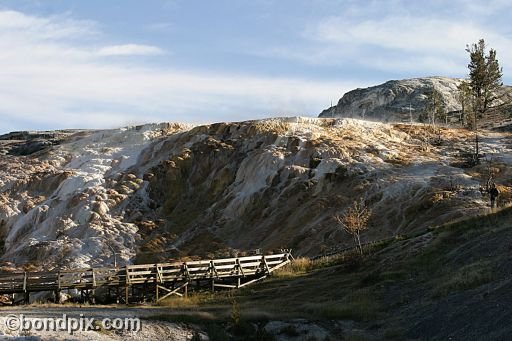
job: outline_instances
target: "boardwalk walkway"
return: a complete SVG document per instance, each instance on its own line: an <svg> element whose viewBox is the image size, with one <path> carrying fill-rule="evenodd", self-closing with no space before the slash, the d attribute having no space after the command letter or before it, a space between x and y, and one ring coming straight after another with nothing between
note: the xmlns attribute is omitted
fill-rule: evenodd
<svg viewBox="0 0 512 341"><path fill-rule="evenodd" d="M231 258L169 263L134 265L128 265L116 268L95 268L72 270L61 270L49 272L24 272L0 273L0 295L12 295L14 304L16 297L22 296L21 302L30 303L30 293L45 292L55 292L56 302L60 301L62 291L78 291L84 299L94 303L97 296L97 291L101 291L104 297L114 298L119 302L130 303L150 300L157 302L172 295L186 296L189 286L193 285L195 289L207 289L213 291L217 288L240 288L265 278L274 271L289 263L292 255L287 251L279 254L263 255Z"/></svg>

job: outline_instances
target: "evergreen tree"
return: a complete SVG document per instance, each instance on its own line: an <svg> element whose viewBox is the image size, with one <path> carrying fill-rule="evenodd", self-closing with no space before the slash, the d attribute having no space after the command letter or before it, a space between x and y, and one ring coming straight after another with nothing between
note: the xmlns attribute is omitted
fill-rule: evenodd
<svg viewBox="0 0 512 341"><path fill-rule="evenodd" d="M423 122L427 122L431 125L434 130L436 129L436 125L439 120L444 120L446 124L447 119L445 102L441 93L433 86L426 94L427 95L426 102L426 108L425 117L423 118Z"/></svg>
<svg viewBox="0 0 512 341"><path fill-rule="evenodd" d="M467 45L466 50L470 55L470 63L468 64L469 74L469 83L473 99L473 128L475 132L475 163L479 163L478 119L484 116L491 107L496 99L497 90L503 85L502 80L502 71L496 58L496 51L492 48L486 55L486 47L484 39L480 39L478 43L472 44L471 46Z"/></svg>
<svg viewBox="0 0 512 341"><path fill-rule="evenodd" d="M458 90L457 99L461 105L461 109L460 116L459 120L462 126L466 126L468 123L468 118L471 114L472 110L472 93L470 85L468 81L463 81L457 86Z"/></svg>

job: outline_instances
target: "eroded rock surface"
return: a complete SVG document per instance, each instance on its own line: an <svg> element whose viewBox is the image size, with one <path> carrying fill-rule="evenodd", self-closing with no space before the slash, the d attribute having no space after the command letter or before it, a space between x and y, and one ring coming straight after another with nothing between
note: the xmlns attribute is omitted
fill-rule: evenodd
<svg viewBox="0 0 512 341"><path fill-rule="evenodd" d="M113 264L112 246L116 251L120 264L132 262L157 262L190 256L213 257L259 248L265 251L281 248L293 248L296 255L315 255L332 249L351 245L351 238L338 227L332 218L358 198L364 198L373 210L369 231L362 237L367 241L416 232L462 217L479 213L487 209L487 199L479 190L487 174L488 164L473 168L464 168L465 155L472 153L472 132L442 128L442 143L430 144L437 136L421 125L384 124L350 119L285 118L235 123L222 123L195 127L164 123L110 130L74 132L59 142L28 155L7 154L0 157L0 254L5 269L27 268L82 267ZM502 204L509 201L511 151L510 133L487 133L482 136L481 151L492 156L496 179L502 191Z"/></svg>

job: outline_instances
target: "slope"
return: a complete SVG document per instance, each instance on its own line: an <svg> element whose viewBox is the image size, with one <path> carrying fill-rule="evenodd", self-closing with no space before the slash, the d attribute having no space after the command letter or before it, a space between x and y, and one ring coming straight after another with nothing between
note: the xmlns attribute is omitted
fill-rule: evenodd
<svg viewBox="0 0 512 341"><path fill-rule="evenodd" d="M488 209L488 198L480 189L491 170L501 190L500 205L506 205L510 200L511 133L484 132L481 149L491 163L483 162L479 167L467 168L465 162L472 149L472 133L465 130L441 128L441 140L427 127L419 125L384 124L351 119L282 118L266 120L215 124L195 127L163 123L109 130L71 132L50 145L26 155L10 152L0 158L0 235L2 239L4 270L22 266L36 268L100 266L113 263L112 247L121 263L154 262L193 256L223 256L259 248L266 252L280 247L293 248L296 255L315 255L351 245L351 239L336 226L332 216L360 197L364 198L373 210L369 233L365 236L365 242L400 235L411 235L456 219L479 214Z"/></svg>
<svg viewBox="0 0 512 341"><path fill-rule="evenodd" d="M270 330L277 340L295 340L310 337L314 334L327 335L332 339L380 340L384 339L403 340L407 339L454 340L508 339L511 329L512 313L508 306L512 299L510 270L512 266L510 247L512 240L512 209L505 209L495 214L485 215L436 228L408 238L400 238L368 247L366 257L361 259L351 251L312 262L299 259L287 269L270 280L251 288L224 296L200 296L188 302L181 302L178 311L161 312L153 319L177 320L181 314L196 316L194 322L204 326L213 323L228 329L233 301L239 302L241 321ZM173 306L178 301L169 301L168 305Z"/></svg>

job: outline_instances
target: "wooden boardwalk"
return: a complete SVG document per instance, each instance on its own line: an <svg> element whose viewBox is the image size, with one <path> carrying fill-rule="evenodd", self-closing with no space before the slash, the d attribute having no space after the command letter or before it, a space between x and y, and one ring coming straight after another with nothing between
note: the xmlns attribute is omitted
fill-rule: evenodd
<svg viewBox="0 0 512 341"><path fill-rule="evenodd" d="M135 265L127 265L123 267L113 268L108 267L71 270L61 270L49 272L22 272L0 273L0 295L11 295L14 303L16 296L22 295L21 302L30 303L30 293L47 292L54 292L56 301L60 301L61 291L74 291L80 293L83 300L88 300L94 304L99 290L102 297L115 298L117 302L131 303L150 300L157 302L172 295L186 296L190 285L195 289L207 289L213 291L217 288L240 288L265 278L274 271L289 263L292 257L289 251L277 254L182 262Z"/></svg>

